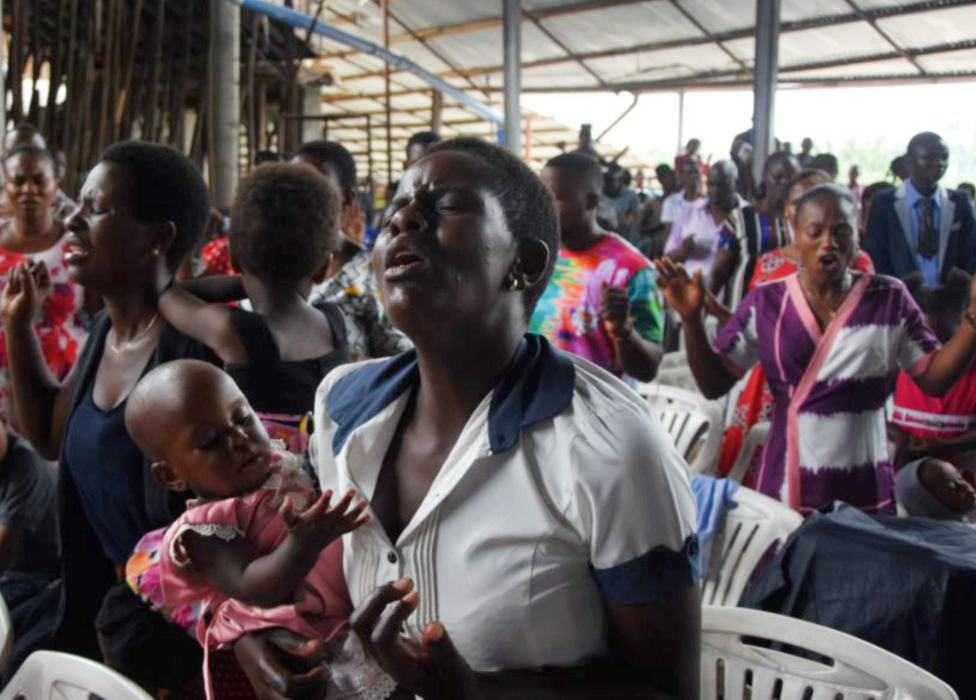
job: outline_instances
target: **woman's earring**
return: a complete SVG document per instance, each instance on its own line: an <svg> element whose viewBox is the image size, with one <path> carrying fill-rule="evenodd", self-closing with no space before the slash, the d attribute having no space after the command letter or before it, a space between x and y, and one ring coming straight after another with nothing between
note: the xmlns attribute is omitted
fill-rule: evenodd
<svg viewBox="0 0 976 700"><path fill-rule="evenodd" d="M523 280L520 276L513 274L510 278L508 285L508 289L513 292L518 291L522 288L523 284Z"/></svg>
<svg viewBox="0 0 976 700"><path fill-rule="evenodd" d="M155 248L151 250L151 255L154 257L158 257L160 253L161 252L159 248Z"/></svg>

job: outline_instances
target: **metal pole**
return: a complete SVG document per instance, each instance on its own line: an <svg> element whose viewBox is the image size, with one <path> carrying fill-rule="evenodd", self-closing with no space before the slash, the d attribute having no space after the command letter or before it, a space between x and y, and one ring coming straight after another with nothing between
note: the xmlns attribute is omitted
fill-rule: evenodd
<svg viewBox="0 0 976 700"><path fill-rule="evenodd" d="M781 0L757 0L755 65L754 72L754 151L752 167L756 182L761 181L763 168L768 157L774 150L774 128L775 99L778 65L778 41Z"/></svg>
<svg viewBox="0 0 976 700"><path fill-rule="evenodd" d="M214 101L215 153L207 155L215 161L215 182L211 184L216 207L220 209L230 208L233 202L239 178L239 136L241 120L240 109L240 6L223 0L211 0L213 4L213 16L217 24L215 36L217 44L214 48L214 81L215 89Z"/></svg>
<svg viewBox="0 0 976 700"><path fill-rule="evenodd" d="M521 13L520 0L503 0L503 19L504 91L505 127L505 147L516 156L521 156L522 131L520 106L521 86L520 76L521 64Z"/></svg>
<svg viewBox="0 0 976 700"><path fill-rule="evenodd" d="M676 153L683 154L684 150L684 125L685 103L685 90L683 89L678 92L679 97L678 124L677 137L678 141Z"/></svg>

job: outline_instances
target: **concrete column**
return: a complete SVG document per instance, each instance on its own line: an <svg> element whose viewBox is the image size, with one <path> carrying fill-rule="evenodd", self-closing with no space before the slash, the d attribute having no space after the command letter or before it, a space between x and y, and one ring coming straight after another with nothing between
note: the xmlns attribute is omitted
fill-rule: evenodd
<svg viewBox="0 0 976 700"><path fill-rule="evenodd" d="M520 106L521 86L520 74L521 66L521 13L520 0L503 0L503 31L504 43L503 47L504 67L505 147L519 158L522 154L522 131Z"/></svg>
<svg viewBox="0 0 976 700"><path fill-rule="evenodd" d="M753 173L757 184L761 181L763 168L767 158L774 150L774 130L775 98L778 67L778 41L781 0L757 0L755 64L754 73L754 144Z"/></svg>
<svg viewBox="0 0 976 700"><path fill-rule="evenodd" d="M222 209L231 207L236 192L239 175L239 153L241 116L240 109L240 5L222 0L212 0L212 15L216 22L216 45L210 48L214 53L214 79L215 93L214 98L215 154L215 181L212 185L215 206Z"/></svg>

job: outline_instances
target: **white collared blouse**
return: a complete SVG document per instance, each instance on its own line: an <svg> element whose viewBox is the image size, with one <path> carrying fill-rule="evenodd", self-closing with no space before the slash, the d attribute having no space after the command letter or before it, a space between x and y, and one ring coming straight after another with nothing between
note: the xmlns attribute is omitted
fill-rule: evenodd
<svg viewBox="0 0 976 700"><path fill-rule="evenodd" d="M577 665L607 653L606 606L646 603L690 585L698 579L698 550L695 532L695 505L686 465L643 400L620 380L587 361L554 350L541 336L527 335L504 378L474 411L419 509L396 542L391 542L375 515L366 526L344 537L344 569L353 605L357 605L376 587L404 577L412 578L420 595L420 607L408 622L406 633L417 637L428 622L440 620L474 671L491 671ZM309 457L323 487L341 493L352 488L371 498L386 453L419 375L414 352L394 358L339 367L323 381L316 398L315 431Z"/></svg>

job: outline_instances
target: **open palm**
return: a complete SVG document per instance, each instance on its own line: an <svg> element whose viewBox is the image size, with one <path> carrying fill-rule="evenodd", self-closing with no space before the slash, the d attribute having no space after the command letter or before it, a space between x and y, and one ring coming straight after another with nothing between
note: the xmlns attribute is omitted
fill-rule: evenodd
<svg viewBox="0 0 976 700"><path fill-rule="evenodd" d="M668 305L673 309L685 320L701 312L705 301L705 292L700 270L692 279L683 265L677 264L666 257L655 262L655 266L658 272L658 283L663 292Z"/></svg>

